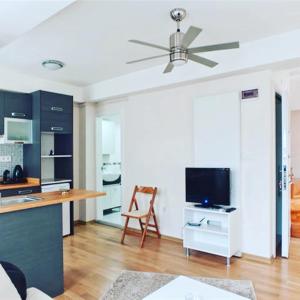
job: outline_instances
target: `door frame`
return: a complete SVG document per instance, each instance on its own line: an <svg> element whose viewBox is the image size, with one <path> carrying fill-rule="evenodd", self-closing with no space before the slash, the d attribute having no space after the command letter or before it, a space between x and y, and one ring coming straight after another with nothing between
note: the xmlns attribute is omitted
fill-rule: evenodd
<svg viewBox="0 0 300 300"><path fill-rule="evenodd" d="M288 171L290 168L290 147L289 124L289 109L287 93L285 92L280 92L275 90L274 97L274 105L275 125L275 150L275 165L276 167L276 102L276 98L278 94L281 99L281 105L282 115L281 113L282 127L281 129L282 133L282 197L282 203L281 230L282 234L281 249L281 257L288 258L289 254L290 234L290 228L291 224L290 215L290 183L288 179ZM275 221L274 228L274 238L273 249L274 257L276 257L276 227L277 223L276 216L276 193L275 196L275 206L274 217ZM275 177L277 171L275 167ZM276 185L275 187L275 194L276 192ZM274 184L277 184L276 180Z"/></svg>
<svg viewBox="0 0 300 300"><path fill-rule="evenodd" d="M121 113L116 112L116 113L113 112L109 113L105 113L96 115L96 156L95 154L96 160L96 169L95 167L96 177L96 191L103 191L103 183L102 185L103 177L103 173L102 169L97 167L98 166L102 166L103 162L102 157L102 121L104 118L108 118L115 115L119 115L120 125L120 141L121 163L121 169L120 167L121 179L123 176L122 166L123 160L123 135L122 118ZM123 228L123 219L121 225L103 221L98 218L99 204L101 200L96 201L96 222L118 228ZM123 204L123 184L121 184L121 211Z"/></svg>
<svg viewBox="0 0 300 300"><path fill-rule="evenodd" d="M284 145L283 136L283 121L282 96L276 92L275 95L275 200L275 234L275 243L276 247L275 252L275 256L281 255L282 251L283 237L283 202L285 185L283 177L283 168L284 170L283 161L283 143ZM280 248L280 254L277 252Z"/></svg>

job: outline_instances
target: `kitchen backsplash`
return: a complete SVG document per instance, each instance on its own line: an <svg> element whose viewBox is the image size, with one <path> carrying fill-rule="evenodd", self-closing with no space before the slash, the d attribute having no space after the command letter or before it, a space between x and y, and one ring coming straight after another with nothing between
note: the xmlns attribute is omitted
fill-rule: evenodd
<svg viewBox="0 0 300 300"><path fill-rule="evenodd" d="M2 177L3 172L7 169L11 171L11 175L16 164L17 165L21 165L23 168L23 145L17 144L3 144L1 145L0 146L0 156L11 156L11 161L9 162L0 162L0 176Z"/></svg>

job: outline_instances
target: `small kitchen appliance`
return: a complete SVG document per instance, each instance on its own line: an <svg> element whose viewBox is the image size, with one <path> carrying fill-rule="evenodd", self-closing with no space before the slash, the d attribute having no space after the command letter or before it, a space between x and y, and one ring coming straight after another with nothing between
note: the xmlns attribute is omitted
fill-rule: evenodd
<svg viewBox="0 0 300 300"><path fill-rule="evenodd" d="M12 178L14 183L22 183L26 181L26 179L24 177L24 173L22 167L20 165L16 165L13 171L13 178Z"/></svg>

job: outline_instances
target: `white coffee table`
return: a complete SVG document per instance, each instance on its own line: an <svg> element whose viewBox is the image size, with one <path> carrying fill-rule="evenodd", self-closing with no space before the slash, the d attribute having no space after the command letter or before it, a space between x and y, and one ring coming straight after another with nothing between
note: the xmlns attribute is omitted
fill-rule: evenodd
<svg viewBox="0 0 300 300"><path fill-rule="evenodd" d="M143 300L205 300L249 300L249 299L222 289L213 286L184 276L180 276L167 284L151 294L145 297Z"/></svg>

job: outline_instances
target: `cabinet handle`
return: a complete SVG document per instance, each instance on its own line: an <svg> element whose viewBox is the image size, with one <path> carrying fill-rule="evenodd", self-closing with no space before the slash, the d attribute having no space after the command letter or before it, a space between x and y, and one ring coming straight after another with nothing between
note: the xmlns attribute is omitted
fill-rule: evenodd
<svg viewBox="0 0 300 300"><path fill-rule="evenodd" d="M24 117L27 115L24 113L13 112L12 111L11 116L16 117Z"/></svg>
<svg viewBox="0 0 300 300"><path fill-rule="evenodd" d="M61 107L53 107L55 106L51 107L52 112L53 111L57 111L62 112L64 109Z"/></svg>
<svg viewBox="0 0 300 300"><path fill-rule="evenodd" d="M19 190L18 193L19 195L30 194L32 193L32 190Z"/></svg>
<svg viewBox="0 0 300 300"><path fill-rule="evenodd" d="M51 127L51 130L54 131L63 131L63 127Z"/></svg>

